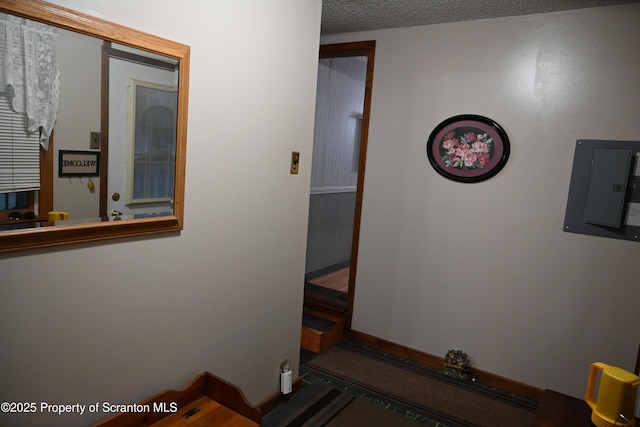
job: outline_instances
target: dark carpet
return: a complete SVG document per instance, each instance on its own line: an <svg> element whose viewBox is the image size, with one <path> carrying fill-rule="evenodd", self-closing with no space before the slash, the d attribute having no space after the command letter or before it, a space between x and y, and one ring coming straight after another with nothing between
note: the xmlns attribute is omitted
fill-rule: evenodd
<svg viewBox="0 0 640 427"><path fill-rule="evenodd" d="M420 426L449 427L531 427L538 406L535 402L502 392L472 381L460 381L444 376L439 370L424 366L344 339L318 356L301 358L300 374L303 378L303 387L286 402L263 418L263 426L268 427L284 426L289 427L393 426L404 427Z"/></svg>

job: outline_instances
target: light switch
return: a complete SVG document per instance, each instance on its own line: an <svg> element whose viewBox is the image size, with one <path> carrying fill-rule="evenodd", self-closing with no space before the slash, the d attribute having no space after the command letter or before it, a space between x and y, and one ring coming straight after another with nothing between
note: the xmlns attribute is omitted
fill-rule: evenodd
<svg viewBox="0 0 640 427"><path fill-rule="evenodd" d="M291 162L290 173L293 174L298 174L299 166L299 152L295 151L292 151L291 156Z"/></svg>
<svg viewBox="0 0 640 427"><path fill-rule="evenodd" d="M101 136L99 132L90 132L90 149L100 149L100 146Z"/></svg>

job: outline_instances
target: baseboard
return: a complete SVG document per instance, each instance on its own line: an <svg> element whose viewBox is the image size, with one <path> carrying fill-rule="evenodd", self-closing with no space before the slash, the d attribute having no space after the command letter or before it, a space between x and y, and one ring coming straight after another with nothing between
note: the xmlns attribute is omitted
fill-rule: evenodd
<svg viewBox="0 0 640 427"><path fill-rule="evenodd" d="M309 281L341 269L346 268L350 266L350 260L346 260L309 272L305 274L305 281Z"/></svg>
<svg viewBox="0 0 640 427"><path fill-rule="evenodd" d="M403 358L409 360L437 369L442 369L444 362L444 358L433 355L420 351L358 331L351 330L345 332L346 336L350 339L361 344L387 352ZM545 390L472 367L472 374L476 376L477 381L485 385L526 398L539 402ZM279 405L287 401L296 393L300 390L302 383L302 377L297 377L293 382L291 394L284 395L278 391L265 399L256 406L261 410L263 416L270 412Z"/></svg>
<svg viewBox="0 0 640 427"><path fill-rule="evenodd" d="M413 349L379 338L357 331L351 330L345 333L348 338L355 342L390 353L403 358L437 369L442 369L444 362L444 358L436 356ZM539 402L545 390L513 380L488 372L478 369L472 368L471 373L479 383L510 393Z"/></svg>

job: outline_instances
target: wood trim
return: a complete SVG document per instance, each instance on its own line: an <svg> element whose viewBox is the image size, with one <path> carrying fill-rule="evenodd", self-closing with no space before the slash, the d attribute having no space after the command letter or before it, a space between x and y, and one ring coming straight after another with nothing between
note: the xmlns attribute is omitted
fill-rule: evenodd
<svg viewBox="0 0 640 427"><path fill-rule="evenodd" d="M99 217L104 219L108 218L107 208L108 204L108 176L109 170L108 166L109 150L109 75L110 71L109 64L109 56L108 52L112 42L105 41L101 49L101 87L100 116L100 174Z"/></svg>
<svg viewBox="0 0 640 427"><path fill-rule="evenodd" d="M39 222L41 227L47 227L55 224L48 221L48 213L54 209L54 168L53 164L54 154L54 150L55 128L49 138L49 142L47 151L40 145L40 183L41 187L38 196L38 216L41 218L47 217L47 220Z"/></svg>
<svg viewBox="0 0 640 427"><path fill-rule="evenodd" d="M3 231L0 240L0 252L49 247L69 243L82 243L107 239L146 235L160 233L176 232L182 230L182 226L175 217L160 217L131 220L101 222L99 228L95 223L72 225L61 225L53 227L42 227L34 229Z"/></svg>
<svg viewBox="0 0 640 427"><path fill-rule="evenodd" d="M356 200L354 225L353 230L351 259L349 283L347 311L349 316L345 325L345 331L351 330L351 320L353 312L359 247L361 217L364 185L366 158L370 118L370 113L372 98L375 51L376 41L370 41L368 42L359 42L366 48L367 54L367 66L364 103L361 133L359 166L358 170Z"/></svg>
<svg viewBox="0 0 640 427"><path fill-rule="evenodd" d="M235 386L208 372L204 372L197 377L182 391L168 390L139 403L143 405L149 405L153 408L153 403L164 402L168 405L173 402L177 403L179 410L185 409L185 406L201 397L206 396L211 398L222 405L247 418L259 424L261 423L262 415L260 408L252 406L246 399L242 391ZM95 425L95 427L132 427L149 426L165 417L167 413L157 412L127 412L114 415Z"/></svg>
<svg viewBox="0 0 640 427"><path fill-rule="evenodd" d="M357 56L366 56L370 58L369 56L375 49L376 40L372 40L370 41L363 41L321 45L320 48L320 58L352 57Z"/></svg>
<svg viewBox="0 0 640 427"><path fill-rule="evenodd" d="M53 182L54 170L53 166L54 150L54 143L55 129L49 138L49 142L48 149L46 150L40 146L40 183L41 187L38 199L38 213L43 216L48 215L49 211L53 210L54 190Z"/></svg>
<svg viewBox="0 0 640 427"><path fill-rule="evenodd" d="M376 40L368 41L320 45L319 58L367 56L367 65L360 145L357 184L350 262L350 272L346 313L344 326L346 331L351 330L351 321L353 313L359 242L365 170L369 128L371 103L372 95Z"/></svg>
<svg viewBox="0 0 640 427"><path fill-rule="evenodd" d="M429 354L360 332L351 330L347 335L350 339L361 344L387 352L403 358L409 360L437 369L441 369L444 365L444 358ZM471 374L475 376L478 382L491 387L539 402L542 398L544 390L539 388L472 367Z"/></svg>

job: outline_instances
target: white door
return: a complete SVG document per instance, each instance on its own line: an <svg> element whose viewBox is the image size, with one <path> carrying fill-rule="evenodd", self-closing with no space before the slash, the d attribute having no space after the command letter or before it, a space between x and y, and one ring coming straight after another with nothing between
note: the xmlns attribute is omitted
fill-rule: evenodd
<svg viewBox="0 0 640 427"><path fill-rule="evenodd" d="M173 153L173 162L175 162L175 138L178 70L172 71L112 57L109 60L109 132L107 214L111 219L127 219L138 217L172 214L173 210L173 177L176 168L172 166L170 172L171 180L159 186L165 189L170 186L170 197L141 196L133 191L134 185L134 159L136 155L135 140L135 125L136 109L139 118L150 109L138 105L137 109L133 97L136 91L145 90L152 94L144 98L156 106L173 102L173 116L162 121L174 132L169 137L172 141L172 148L159 151ZM158 177L157 168L147 165L145 173L146 178L151 176ZM168 169L168 165L165 160L161 168ZM146 185L148 187L158 187L158 183ZM167 136L164 131L164 145ZM152 188L146 192L153 192Z"/></svg>

